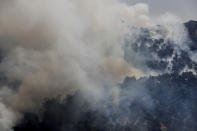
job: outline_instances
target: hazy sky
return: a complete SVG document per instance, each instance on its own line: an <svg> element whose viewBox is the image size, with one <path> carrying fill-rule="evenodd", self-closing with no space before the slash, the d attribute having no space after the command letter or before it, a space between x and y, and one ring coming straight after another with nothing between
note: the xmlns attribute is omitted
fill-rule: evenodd
<svg viewBox="0 0 197 131"><path fill-rule="evenodd" d="M168 12L172 13L183 19L184 21L191 20L197 20L197 0L124 0L122 1L126 1L131 4L137 3L141 2L146 3L149 5L150 11L150 15L155 16Z"/></svg>

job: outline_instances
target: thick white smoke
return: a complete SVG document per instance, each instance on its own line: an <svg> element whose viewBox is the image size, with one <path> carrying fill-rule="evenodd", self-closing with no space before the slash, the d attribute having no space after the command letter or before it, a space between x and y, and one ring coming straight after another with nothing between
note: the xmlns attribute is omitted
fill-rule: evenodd
<svg viewBox="0 0 197 131"><path fill-rule="evenodd" d="M5 73L8 78L12 80L18 80L22 82L19 88L16 92L12 92L8 102L6 103L12 110L23 112L34 112L41 105L43 98L48 98L55 97L59 95L64 96L71 94L78 89L94 95L99 98L104 98L103 93L105 87L111 87L113 93L115 89L116 100L118 101L116 89L116 85L122 81L127 76L131 76L140 77L144 75L142 71L133 67L124 60L124 54L123 50L125 34L132 34L128 27L132 26L139 27L146 27L155 23L149 17L149 10L146 4L127 5L116 0L85 0L81 1L77 0L20 0L9 0L7 1L0 1L0 31L0 37L11 40L8 42L1 43L1 48L6 51L6 56L3 60L0 66L0 70ZM3 127L3 131L7 131L12 126L13 114L6 108L4 104L1 104L2 108L2 113L5 109L5 115L0 123Z"/></svg>
<svg viewBox="0 0 197 131"><path fill-rule="evenodd" d="M14 114L14 112L6 107L3 103L0 103L0 129L3 131L12 131L11 129L12 125L13 127L16 121L16 114Z"/></svg>
<svg viewBox="0 0 197 131"><path fill-rule="evenodd" d="M13 127L16 123L16 122L19 117L19 113L18 115L17 111L12 110L10 107L6 106L6 103L8 106L8 104L10 100L9 100L13 92L12 90L7 87L1 87L0 92L0 129L3 131L12 131L11 127Z"/></svg>
<svg viewBox="0 0 197 131"><path fill-rule="evenodd" d="M7 8L2 8L0 15L1 21L1 35L7 37L14 39L9 47L9 54L3 61L1 65L1 70L5 71L8 77L14 79L18 79L22 81L19 91L13 98L13 106L17 108L33 108L34 104L41 101L43 98L56 95L71 88L82 88L95 91L97 90L105 84L115 84L123 80L125 76L132 75L140 77L139 76L143 74L127 64L123 59L122 42L124 34L127 33L126 26L144 26L148 24L148 7L144 4L139 4L132 6L120 3L114 0L94 0L96 1L87 0L82 2L78 1L59 0L55 1L49 0L39 1L40 0L32 1L19 0L8 3Z"/></svg>

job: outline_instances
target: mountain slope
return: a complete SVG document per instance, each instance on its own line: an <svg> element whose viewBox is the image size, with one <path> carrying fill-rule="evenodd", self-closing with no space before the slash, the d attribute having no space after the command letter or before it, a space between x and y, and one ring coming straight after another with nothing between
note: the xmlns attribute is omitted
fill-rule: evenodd
<svg viewBox="0 0 197 131"><path fill-rule="evenodd" d="M14 127L14 131L41 131L45 130L50 131L63 131L67 130L72 131L118 131L122 130L133 131L197 131L197 83L197 64L194 58L191 58L197 49L197 22L191 21L184 24L188 33L186 39L181 40L181 44L166 36L165 31L163 31L162 26L158 26L152 29L137 29L134 42L132 39L126 42L125 54L125 58L129 63L133 64L132 61L136 61L142 65L133 65L147 72L156 72L159 74L155 76L149 76L138 79L131 77L127 77L119 87L119 100L117 106L110 102L113 100L110 98L98 104L102 106L98 109L91 108L91 105L88 100L84 98L82 92L79 91L72 96L69 96L65 101L59 102L59 99L48 99L43 104L43 108L40 112L40 114L36 114L26 113L20 123ZM153 38L152 33L158 36ZM129 54L134 51L136 54Z"/></svg>

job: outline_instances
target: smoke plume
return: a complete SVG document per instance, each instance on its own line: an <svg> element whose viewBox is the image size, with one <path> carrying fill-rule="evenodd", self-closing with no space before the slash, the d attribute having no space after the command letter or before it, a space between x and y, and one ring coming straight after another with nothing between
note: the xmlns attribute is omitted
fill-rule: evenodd
<svg viewBox="0 0 197 131"><path fill-rule="evenodd" d="M7 83L2 84L0 88L5 91L7 95L0 95L0 114L0 128L4 131L10 131L17 121L19 122L21 117L24 113L38 113L43 106L43 102L47 99L54 99L60 97L60 101L65 99L69 96L74 95L79 89L82 93L84 98L91 105L89 108L103 111L108 117L111 115L108 111L110 105L112 105L110 109L122 106L116 110L121 117L115 121L111 120L114 123L122 123L126 121L128 112L132 116L132 112L123 108L129 107L129 101L136 101L136 98L146 97L148 100L145 105L146 109L154 110L154 106L152 99L144 85L132 84L133 89L128 89L122 91L119 85L124 82L126 77L134 77L138 79L142 77L151 75L154 71L143 63L147 60L160 59L155 56L147 58L148 56L139 55L128 47L136 41L141 32L135 29L144 28L152 29L154 25L161 24L164 29L160 37L154 29L150 38L164 37L165 41L172 40L177 49L174 53L184 49L189 51L189 46L182 46L187 37L184 26L179 23L178 26L172 26L180 21L176 16L167 14L157 19L153 19L149 17L149 9L148 5L142 3L131 5L115 0L85 0L81 1L77 0L33 0L0 0L0 43L1 57L0 72L4 75ZM167 69L164 71L155 71L156 74L172 71ZM169 57L166 61L170 61Z"/></svg>

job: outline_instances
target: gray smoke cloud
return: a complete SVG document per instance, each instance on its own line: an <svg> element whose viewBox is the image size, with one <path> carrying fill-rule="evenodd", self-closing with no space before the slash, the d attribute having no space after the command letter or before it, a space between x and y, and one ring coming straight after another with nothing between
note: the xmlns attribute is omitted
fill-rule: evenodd
<svg viewBox="0 0 197 131"><path fill-rule="evenodd" d="M114 96L114 103L118 103L120 97L117 85L123 81L128 76L133 76L139 78L146 75L142 70L128 63L124 58L124 41L126 33L132 35L132 31L127 27L148 27L155 24L162 24L163 20L159 19L152 20L149 16L149 6L141 3L133 5L129 5L115 0L85 0L81 1L75 0L59 0L55 1L51 0L11 0L5 1L0 1L0 35L5 41L1 43L2 50L6 52L6 56L3 60L0 66L0 71L4 73L11 80L19 80L21 84L16 91L9 91L9 97L2 105L2 113L9 116L2 116L2 122L0 122L0 127L3 126L3 131L9 131L16 117L13 112L35 112L41 105L42 101L46 98L51 98L59 96L64 97L68 94L72 94L79 89L85 92L85 94L93 94L98 99L105 99L104 92L106 87L110 87L111 92ZM179 20L177 17L168 14L165 18L166 27L170 27L171 23L175 23Z"/></svg>

